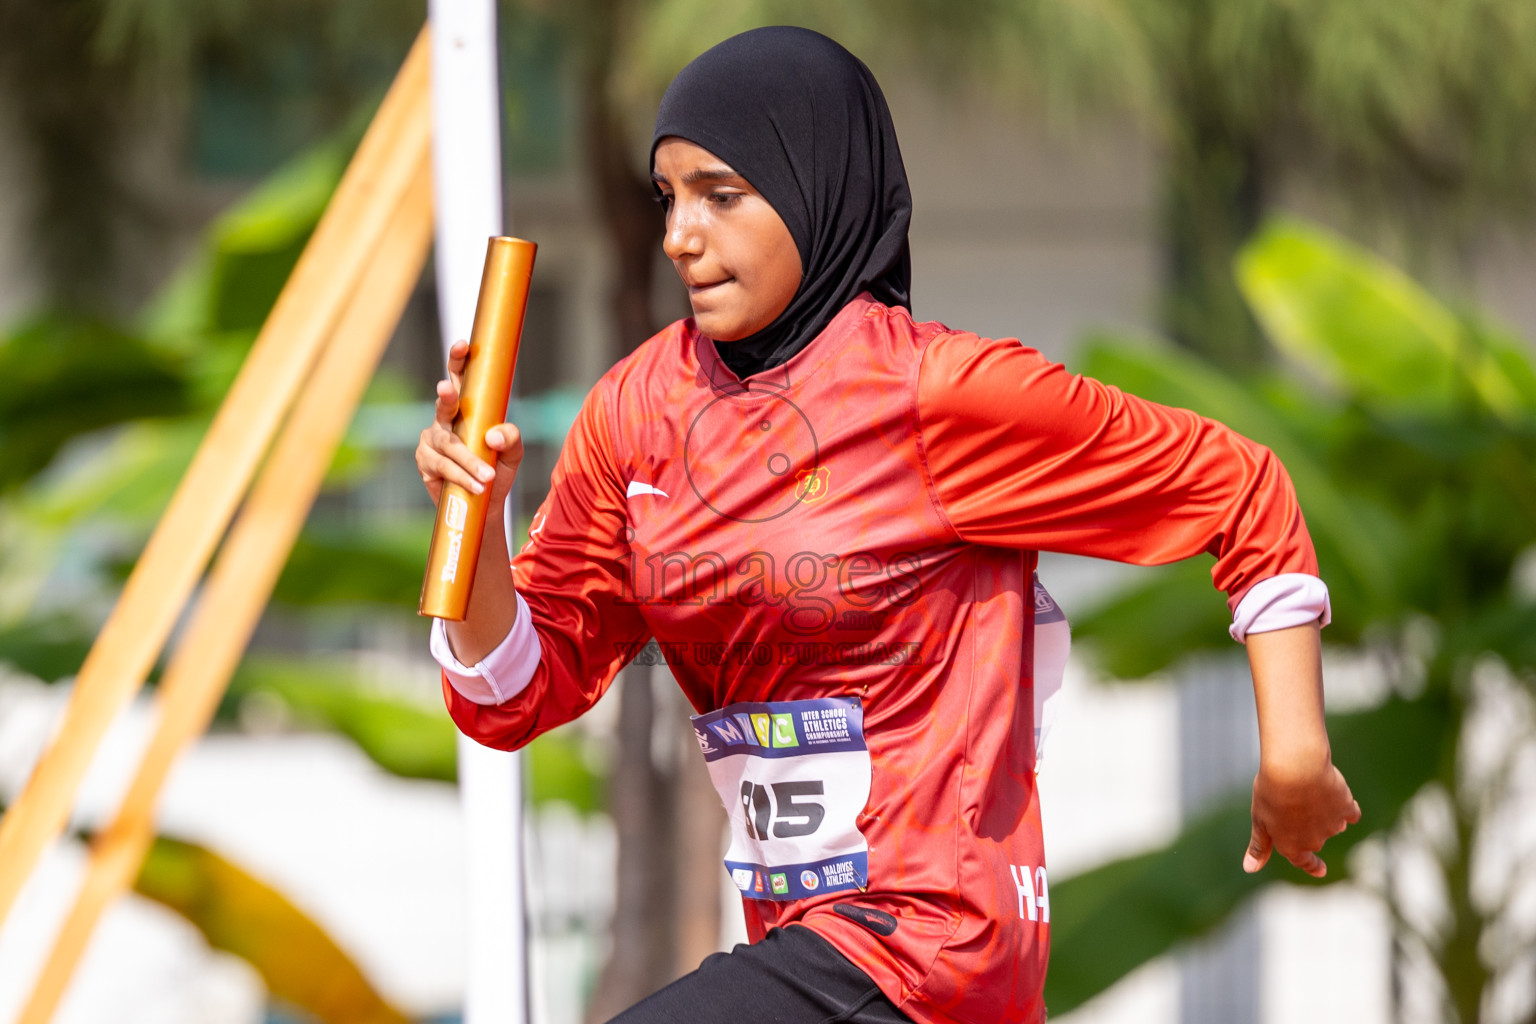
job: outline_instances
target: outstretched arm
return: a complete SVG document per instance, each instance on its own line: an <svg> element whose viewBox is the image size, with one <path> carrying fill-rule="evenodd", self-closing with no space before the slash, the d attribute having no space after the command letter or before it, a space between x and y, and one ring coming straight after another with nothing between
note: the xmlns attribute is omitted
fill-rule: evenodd
<svg viewBox="0 0 1536 1024"><path fill-rule="evenodd" d="M1360 820L1360 809L1340 772L1333 766L1324 718L1319 626L1311 624L1261 633L1249 633L1246 643L1254 682L1260 737L1260 768L1253 785L1251 839L1243 861L1244 871L1256 872L1268 861L1272 849L1314 877L1324 877L1327 867L1317 853L1325 841Z"/></svg>
<svg viewBox="0 0 1536 1024"><path fill-rule="evenodd" d="M1233 637L1247 642L1255 682L1261 738L1261 767L1253 788L1253 839L1244 867L1256 872L1274 848L1302 869L1320 877L1325 869L1316 852L1327 838L1359 819L1359 809L1332 761L1324 724L1318 622L1327 608L1313 549L1288 477L1273 453L1209 419L1135 398L1092 379L1074 375L1015 342L953 335L935 339L926 350L918 384L919 425L936 497L960 539L978 543L1064 552L1145 564L1164 563L1206 552L1216 557L1212 578L1235 612ZM1317 586L1297 588L1310 577Z"/></svg>

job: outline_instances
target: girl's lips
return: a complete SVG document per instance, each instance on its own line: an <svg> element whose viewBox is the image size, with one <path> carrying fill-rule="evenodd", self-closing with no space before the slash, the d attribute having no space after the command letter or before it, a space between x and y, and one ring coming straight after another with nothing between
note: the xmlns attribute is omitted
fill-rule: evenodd
<svg viewBox="0 0 1536 1024"><path fill-rule="evenodd" d="M690 285L688 287L690 295L696 295L719 287L732 281L732 277L719 281L706 284Z"/></svg>

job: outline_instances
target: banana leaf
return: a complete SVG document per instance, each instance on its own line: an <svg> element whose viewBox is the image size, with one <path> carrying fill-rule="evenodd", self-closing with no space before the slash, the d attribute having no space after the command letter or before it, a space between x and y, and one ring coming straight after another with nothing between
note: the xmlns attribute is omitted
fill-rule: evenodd
<svg viewBox="0 0 1536 1024"><path fill-rule="evenodd" d="M370 685L353 664L342 661L252 656L243 663L231 687L229 704L256 693L276 698L303 723L332 730L351 738L370 759L388 772L405 778L456 781L456 730L444 709L437 705L426 705L383 693ZM541 736L525 750L528 800L536 807L552 801L563 802L584 813L595 813L606 807L606 789L601 770L591 762L575 732L558 731Z"/></svg>
<svg viewBox="0 0 1536 1024"><path fill-rule="evenodd" d="M39 317L0 339L0 492L18 486L48 466L66 443L79 436L129 420L177 415L189 409L188 370L180 361L137 338L98 321L56 313Z"/></svg>
<svg viewBox="0 0 1536 1024"><path fill-rule="evenodd" d="M351 531L308 527L298 539L273 593L274 603L303 607L344 604L381 606L413 613L420 594L432 521L424 515L420 521L386 529Z"/></svg>
<svg viewBox="0 0 1536 1024"><path fill-rule="evenodd" d="M54 615L44 618L34 618L0 629L0 661L39 680L53 682L74 674L80 667L94 639L95 628L67 615Z"/></svg>
<svg viewBox="0 0 1536 1024"><path fill-rule="evenodd" d="M455 729L443 710L386 694L368 686L354 664L342 660L298 659L254 655L243 662L229 690L235 702L257 693L275 697L302 723L333 730L351 738L367 756L385 770L402 777L454 781L456 777Z"/></svg>
<svg viewBox="0 0 1536 1024"><path fill-rule="evenodd" d="M200 846L161 837L155 840L135 883L135 891L174 910L198 928L211 946L237 956L251 964L263 978L272 997L305 1011L326 1024L407 1024L409 1019L383 999L357 965L324 930L278 892L214 852Z"/></svg>
<svg viewBox="0 0 1536 1024"><path fill-rule="evenodd" d="M1087 648L1095 668L1118 680L1138 680L1166 669L1197 650L1230 649L1233 645L1227 630L1231 620L1224 597L1212 587L1209 559L1190 559L1157 569L1150 579L1116 595L1107 602L1081 614L1072 614L1072 639Z"/></svg>
<svg viewBox="0 0 1536 1024"><path fill-rule="evenodd" d="M1330 564L1330 583L1347 586L1353 595L1376 604L1388 599L1402 531L1374 515L1369 526L1360 513L1360 497L1345 489L1311 445L1291 428L1262 387L1229 375L1191 353L1157 343L1116 339L1107 335L1097 335L1086 350L1085 373L1151 401L1195 410L1270 448L1285 466L1308 517L1308 526L1320 553ZM1329 417L1331 410L1319 405L1306 411L1313 418ZM1348 581L1339 579L1341 571L1348 574Z"/></svg>
<svg viewBox="0 0 1536 1024"><path fill-rule="evenodd" d="M1247 794L1237 795L1191 822L1172 843L1153 851L1122 859L1062 881L1052 887L1052 958L1047 978L1046 1001L1054 1015L1075 1009L1142 964L1186 942L1210 933L1258 889L1279 879L1301 885L1329 884L1348 878L1349 852L1360 842L1395 823L1408 800L1444 769L1453 738L1445 727L1446 709L1438 699L1428 697L1414 701L1394 698L1376 709L1328 718L1338 763L1362 808L1362 821L1329 841L1323 852L1331 871L1321 884L1275 856L1261 873L1249 876L1240 869L1251 826Z"/></svg>
<svg viewBox="0 0 1536 1024"><path fill-rule="evenodd" d="M1511 599L1494 603L1483 609L1475 619L1448 632L1444 639L1445 650L1457 654L1474 657L1487 653L1497 655L1512 671L1517 679L1536 693L1536 601Z"/></svg>
<svg viewBox="0 0 1536 1024"><path fill-rule="evenodd" d="M338 183L350 151L351 128L345 136L306 152L279 170L217 220L206 234L203 250L150 305L142 319L144 329L151 337L179 341L223 334L250 339L264 321Z"/></svg>
<svg viewBox="0 0 1536 1024"><path fill-rule="evenodd" d="M1472 398L1503 418L1516 418L1536 410L1536 375L1517 342L1500 332L1459 318L1398 268L1324 230L1292 220L1275 219L1241 251L1236 267L1241 290L1266 332L1281 351L1368 406L1388 414L1449 413Z"/></svg>
<svg viewBox="0 0 1536 1024"><path fill-rule="evenodd" d="M137 531L147 530L164 508L191 459L207 426L206 417L195 415L169 420L131 422L53 473L46 482L36 481L17 496L16 507L27 523L47 531L80 531L103 526L128 527Z"/></svg>

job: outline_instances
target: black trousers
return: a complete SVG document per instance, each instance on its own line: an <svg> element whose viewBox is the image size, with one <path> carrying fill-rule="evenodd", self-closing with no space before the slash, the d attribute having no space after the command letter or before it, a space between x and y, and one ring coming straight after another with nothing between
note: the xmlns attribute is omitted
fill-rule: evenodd
<svg viewBox="0 0 1536 1024"><path fill-rule="evenodd" d="M609 1024L830 1024L911 1024L910 1020L891 1003L870 978L809 927L794 925L772 929L762 941L753 945L737 945L732 952L712 954L695 971L674 982L614 1018Z"/></svg>

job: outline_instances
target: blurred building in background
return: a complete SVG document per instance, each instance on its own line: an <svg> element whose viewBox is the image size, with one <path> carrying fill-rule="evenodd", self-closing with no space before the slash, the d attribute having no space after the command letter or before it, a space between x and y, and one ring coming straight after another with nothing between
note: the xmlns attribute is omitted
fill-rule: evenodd
<svg viewBox="0 0 1536 1024"><path fill-rule="evenodd" d="M992 336L1014 336L1071 366L1089 333L1156 334L1164 321L1163 167L1157 146L1127 118L1052 132L1043 117L882 69L912 184L913 313ZM330 932L388 1000L417 1020L454 1020L462 970L459 808L447 782L391 776L362 753L345 723L308 714L260 686L231 701L216 730L177 770L164 800L163 830L217 850L276 887ZM227 42L199 67L183 97L138 112L115 152L128 166L115 254L103 268L97 311L129 321L200 246L208 222L262 177L337 131L390 72L402 37L385 34L346 62L279 46L243 64ZM1041 776L1053 881L1174 838L1183 820L1249 783L1257 763L1257 742L1245 665L1236 650L1151 682L1114 685L1076 659L1062 716ZM578 81L557 31L513 20L504 38L510 229L541 244L512 411L531 443L521 482L527 509L537 502L579 398L620 351L609 299L618 269L587 170ZM1152 962L1063 1021L1219 1024L1394 1020L1403 999L1391 975L1392 921L1375 897L1345 885L1321 891L1272 889L1212 937ZM659 713L651 756L670 765L687 746L683 705L658 666L636 670L550 754L534 760L529 882L538 1021L578 1024L608 952L605 924L614 907L615 832L600 796L571 800L617 758L620 687L652 686ZM290 1019L267 1002L261 977L156 903L134 896L103 925L59 1020L224 1022ZM352 440L374 460L369 473L340 478L313 515L320 533L417 531L424 554L426 500L410 459L440 362L429 273L385 358L394 382L361 413ZM373 691L440 716L437 673L426 653L426 625L352 602L278 601L253 645L253 655L300 652L344 664ZM37 156L36 104L13 75L0 90L0 325L21 323L56 294L36 253L36 218L52 172ZM1526 338L1536 338L1536 228L1489 224L1422 258L1444 288L1500 317ZM50 859L0 940L0 1022L15 1012L81 855L68 843ZM0 800L13 798L62 707L64 688L11 667L0 680ZM1140 570L1048 555L1040 574L1068 614L1100 604ZM142 705L108 745L87 788L78 824L100 821L144 732ZM689 868L679 885L717 892L715 926L687 941L725 947L743 935L725 873ZM59 560L46 599L103 614L110 594ZM1277 206L1353 228L1303 175L1281 181ZM663 321L686 314L686 299L658 251L654 306ZM1370 683L1339 672L1341 700L1360 702ZM648 141L648 124L632 130L638 148Z"/></svg>

